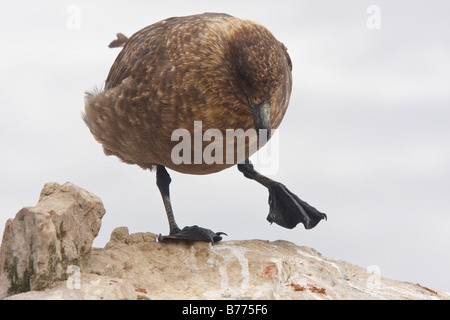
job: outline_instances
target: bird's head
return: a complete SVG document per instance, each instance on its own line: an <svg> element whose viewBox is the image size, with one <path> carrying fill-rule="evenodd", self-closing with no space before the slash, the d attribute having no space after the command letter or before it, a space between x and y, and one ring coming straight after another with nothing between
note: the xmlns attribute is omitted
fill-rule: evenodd
<svg viewBox="0 0 450 320"><path fill-rule="evenodd" d="M272 129L276 129L281 121L289 100L292 84L292 63L285 46L280 42L263 26L252 22L244 23L230 36L229 48L231 57L230 61L233 61L232 70L236 83L246 100L246 104L251 112L256 131L260 134L266 130L267 137L266 141L270 138Z"/></svg>

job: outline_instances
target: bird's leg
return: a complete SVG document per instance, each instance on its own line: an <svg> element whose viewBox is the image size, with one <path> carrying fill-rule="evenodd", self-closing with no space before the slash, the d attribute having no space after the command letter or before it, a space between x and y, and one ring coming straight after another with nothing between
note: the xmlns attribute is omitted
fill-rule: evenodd
<svg viewBox="0 0 450 320"><path fill-rule="evenodd" d="M265 176L256 171L250 161L248 159L242 164L238 164L238 169L248 178L256 181L268 188L269 192L269 200L270 210L267 219L270 223L274 222L283 227L291 229L295 227L299 222L303 223L306 229L310 229L314 227L323 219L327 219L326 214L320 212L316 209L300 199L285 187L284 185Z"/></svg>
<svg viewBox="0 0 450 320"><path fill-rule="evenodd" d="M214 244L222 239L221 235L226 234L221 232L215 233L211 230L195 226L186 227L181 230L176 224L171 204L169 190L169 185L171 182L170 176L164 166L160 165L157 165L157 170L156 174L157 178L157 185L161 193L169 223L170 231L168 236L159 235L158 240L161 242L169 240L177 241L178 240L205 241L210 242Z"/></svg>
<svg viewBox="0 0 450 320"><path fill-rule="evenodd" d="M175 221L171 204L169 189L169 186L171 182L170 176L164 166L158 165L156 174L157 178L157 185L160 191L163 201L168 220L170 229L170 233L171 235L175 233L180 231L180 230Z"/></svg>

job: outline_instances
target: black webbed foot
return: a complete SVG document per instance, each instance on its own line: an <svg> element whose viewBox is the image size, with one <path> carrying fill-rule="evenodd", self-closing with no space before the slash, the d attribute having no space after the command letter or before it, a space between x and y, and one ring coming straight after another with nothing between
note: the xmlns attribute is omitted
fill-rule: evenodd
<svg viewBox="0 0 450 320"><path fill-rule="evenodd" d="M169 235L165 236L159 235L158 240L159 242L184 240L187 241L202 241L211 242L213 245L218 242L222 240L221 235L227 235L226 233L220 232L216 233L208 229L203 228L196 226L189 226L185 227L181 230L176 230Z"/></svg>
<svg viewBox="0 0 450 320"><path fill-rule="evenodd" d="M302 222L307 230L313 228L323 219L327 219L326 214L320 212L315 208L300 199L286 188L283 184L274 181L268 186L269 192L269 200L270 210L267 219L270 223L274 222L279 225L286 228L293 229L298 223Z"/></svg>

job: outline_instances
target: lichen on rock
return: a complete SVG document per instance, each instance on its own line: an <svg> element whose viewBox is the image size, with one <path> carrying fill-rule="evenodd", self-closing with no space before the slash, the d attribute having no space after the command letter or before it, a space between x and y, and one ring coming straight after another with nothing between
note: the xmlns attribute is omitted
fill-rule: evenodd
<svg viewBox="0 0 450 320"><path fill-rule="evenodd" d="M0 297L32 290L43 290L56 281L67 279L66 269L70 265L79 265L82 259L90 250L94 239L99 231L105 210L100 199L94 195L69 182L62 185L55 183L47 183L42 190L38 204L33 207L25 207L18 212L14 218L7 221L0 250L0 283L4 288L0 288Z"/></svg>

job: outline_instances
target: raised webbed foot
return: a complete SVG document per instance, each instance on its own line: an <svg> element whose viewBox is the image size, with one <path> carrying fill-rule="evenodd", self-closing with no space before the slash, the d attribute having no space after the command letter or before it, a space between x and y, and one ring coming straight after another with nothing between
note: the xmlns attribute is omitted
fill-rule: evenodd
<svg viewBox="0 0 450 320"><path fill-rule="evenodd" d="M327 219L326 214L320 212L315 208L300 199L282 184L274 181L268 186L269 192L269 200L270 210L267 219L270 223L274 222L279 225L286 228L293 229L298 223L302 222L307 230L313 228L323 219Z"/></svg>

